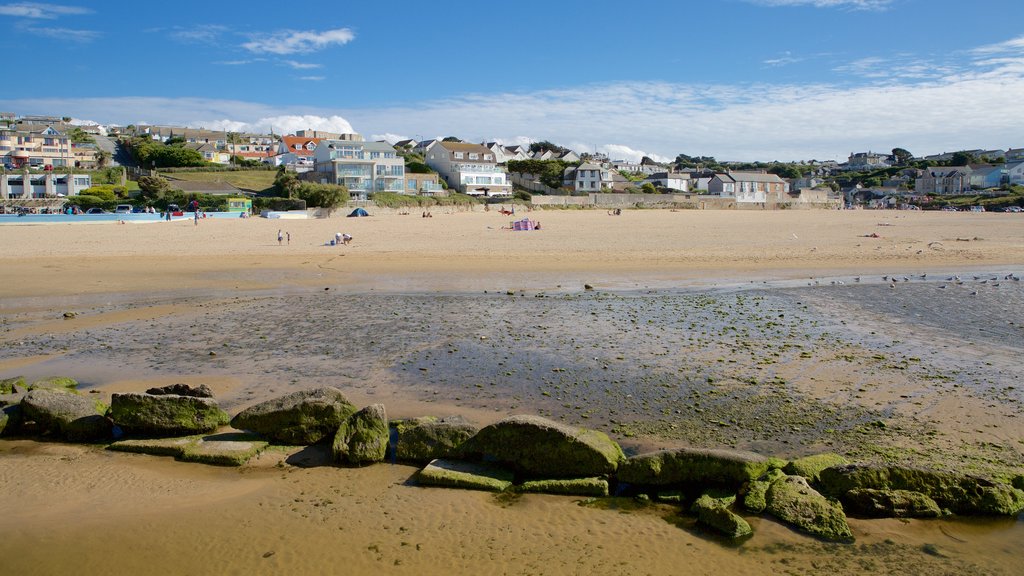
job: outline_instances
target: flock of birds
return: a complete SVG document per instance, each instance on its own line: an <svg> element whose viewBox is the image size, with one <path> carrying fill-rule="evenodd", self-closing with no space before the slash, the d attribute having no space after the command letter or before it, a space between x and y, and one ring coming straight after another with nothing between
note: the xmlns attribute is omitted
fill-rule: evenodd
<svg viewBox="0 0 1024 576"><path fill-rule="evenodd" d="M960 275L953 275L945 278L945 282L938 286L939 289L946 289L951 282L954 285L963 285L967 282L973 282L994 287L1000 286L1000 281L1007 281L1020 282L1022 277L1012 273L1003 276L995 275L974 275L969 279L965 281ZM888 283L889 288L895 289L898 284L902 282L911 282L912 276L884 275L881 277L882 281ZM920 280L928 280L928 273L923 273L914 277L912 277ZM841 280L831 280L831 285L843 285L846 283ZM858 283L863 279L859 276L853 278L853 282ZM812 278L814 285L820 285L820 281ZM975 296L979 293L975 290L969 294Z"/></svg>

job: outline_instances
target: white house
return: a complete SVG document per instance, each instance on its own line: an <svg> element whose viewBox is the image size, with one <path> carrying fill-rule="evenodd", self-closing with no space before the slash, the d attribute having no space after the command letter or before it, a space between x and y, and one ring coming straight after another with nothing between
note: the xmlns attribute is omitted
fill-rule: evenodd
<svg viewBox="0 0 1024 576"><path fill-rule="evenodd" d="M765 203L770 195L775 196L789 191L788 183L775 174L760 172L730 172L725 174L716 174L708 183L708 192L722 196L731 196L736 198L737 203L744 202Z"/></svg>
<svg viewBox="0 0 1024 576"><path fill-rule="evenodd" d="M494 153L483 145L457 142L438 142L427 151L426 163L440 174L447 182L450 189L454 189L469 195L491 197L512 195L512 187L506 173L498 167Z"/></svg>
<svg viewBox="0 0 1024 576"><path fill-rule="evenodd" d="M689 192L691 183L691 177L689 173L683 173L667 172L663 171L652 174L645 179L645 183L650 182L656 187L669 189L684 192Z"/></svg>
<svg viewBox="0 0 1024 576"><path fill-rule="evenodd" d="M346 140L322 140L315 150L313 171L314 179L322 183L343 185L347 187L352 198L357 199L365 199L373 192L386 192L405 193L405 178L404 159L398 156L393 146L385 142L370 142Z"/></svg>
<svg viewBox="0 0 1024 576"><path fill-rule="evenodd" d="M1024 185L1024 160L1006 165L1006 171L1010 185Z"/></svg>

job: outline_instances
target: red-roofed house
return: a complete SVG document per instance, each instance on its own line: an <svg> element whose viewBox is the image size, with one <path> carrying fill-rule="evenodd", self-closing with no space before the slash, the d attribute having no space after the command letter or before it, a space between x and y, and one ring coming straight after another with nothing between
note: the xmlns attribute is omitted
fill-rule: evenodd
<svg viewBox="0 0 1024 576"><path fill-rule="evenodd" d="M304 137L296 136L283 136L278 147L277 155L273 157L274 166L289 165L299 168L303 168L312 169L316 150L322 140L321 138Z"/></svg>

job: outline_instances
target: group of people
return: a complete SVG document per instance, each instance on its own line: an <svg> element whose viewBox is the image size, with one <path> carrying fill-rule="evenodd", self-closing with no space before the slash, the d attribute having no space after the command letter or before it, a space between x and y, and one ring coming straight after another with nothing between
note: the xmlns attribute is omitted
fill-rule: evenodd
<svg viewBox="0 0 1024 576"><path fill-rule="evenodd" d="M286 239L288 244L290 245L290 232L283 232L280 228L278 231L278 242L281 246Z"/></svg>
<svg viewBox="0 0 1024 576"><path fill-rule="evenodd" d="M335 241L336 245L346 245L350 244L353 238L350 234L338 232L335 235Z"/></svg>

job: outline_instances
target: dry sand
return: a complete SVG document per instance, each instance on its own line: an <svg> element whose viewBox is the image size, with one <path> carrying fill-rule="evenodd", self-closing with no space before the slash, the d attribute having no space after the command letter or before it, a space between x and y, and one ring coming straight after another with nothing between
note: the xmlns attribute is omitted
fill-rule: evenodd
<svg viewBox="0 0 1024 576"><path fill-rule="evenodd" d="M628 513L577 506L575 499L534 495L506 502L487 494L409 486L414 469L396 464L356 470L285 465L286 454L272 451L242 470L226 470L137 455L107 453L92 447L0 440L0 553L5 572L31 574L74 573L205 574L296 573L495 574L856 573L1015 573L1024 554L1021 522L943 522L852 521L858 545L833 547L805 538L774 522L752 517L756 536L739 548L727 547L693 529L692 520L666 521L669 511L657 509ZM502 228L511 220L494 212L435 213L433 218L391 215L306 221L228 220L142 224L0 226L0 315L6 327L0 342L47 332L151 321L175 310L164 305L116 310L66 326L54 316L54 302L142 300L150 294L193 294L199 302L227 295L320 287L366 293L579 288L585 282L604 288L668 287L845 274L883 274L978 268L1018 270L1024 263L1024 219L1020 215L893 212L766 212L628 211L616 218L601 212L543 211L528 214L543 224L541 232L513 232ZM0 362L0 377L10 376L52 357L46 354ZM229 376L212 380L218 394L229 394L245 385ZM339 231L355 237L351 246L323 246ZM107 383L107 391L133 388L131 375ZM291 233L291 245L277 245L278 228ZM924 553L924 544L935 544L942 556Z"/></svg>

